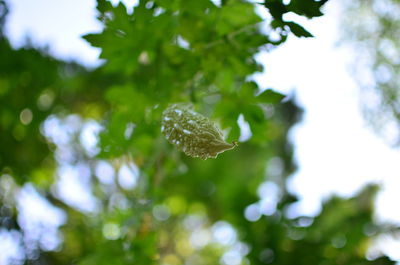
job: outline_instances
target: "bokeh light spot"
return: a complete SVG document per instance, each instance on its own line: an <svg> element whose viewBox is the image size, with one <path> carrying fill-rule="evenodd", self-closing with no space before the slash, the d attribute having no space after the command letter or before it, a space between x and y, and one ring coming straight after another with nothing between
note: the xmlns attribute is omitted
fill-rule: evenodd
<svg viewBox="0 0 400 265"><path fill-rule="evenodd" d="M29 108L25 108L25 109L21 111L20 116L20 120L23 125L27 125L30 124L33 118L33 114L31 110Z"/></svg>
<svg viewBox="0 0 400 265"><path fill-rule="evenodd" d="M244 212L245 218L249 221L254 222L260 219L261 215L260 208L258 204L252 204L248 206L247 206Z"/></svg>
<svg viewBox="0 0 400 265"><path fill-rule="evenodd" d="M219 221L214 224L212 228L214 240L219 243L223 245L231 245L236 242L237 237L236 232L230 224L224 221Z"/></svg>
<svg viewBox="0 0 400 265"><path fill-rule="evenodd" d="M153 216L159 221L163 221L167 220L170 216L170 211L168 207L164 205L157 205L153 207Z"/></svg>
<svg viewBox="0 0 400 265"><path fill-rule="evenodd" d="M103 236L107 239L111 240L115 240L119 238L121 233L120 228L117 224L113 223L108 223L104 225L102 230L103 234Z"/></svg>
<svg viewBox="0 0 400 265"><path fill-rule="evenodd" d="M120 167L118 174L118 182L122 188L129 190L134 188L137 184L137 183L139 176L139 170L135 164L131 163L128 165L124 165Z"/></svg>

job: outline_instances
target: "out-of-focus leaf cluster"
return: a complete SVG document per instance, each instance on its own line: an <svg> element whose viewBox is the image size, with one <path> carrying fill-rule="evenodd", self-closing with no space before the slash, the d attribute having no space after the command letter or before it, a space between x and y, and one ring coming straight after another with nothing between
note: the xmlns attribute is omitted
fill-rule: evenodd
<svg viewBox="0 0 400 265"><path fill-rule="evenodd" d="M398 77L400 73L400 42L398 37L400 33L399 27L400 19L400 2L396 0L388 0L382 1L368 0L366 1L354 1L343 3L342 19L344 27L342 27L343 41L354 47L354 62L352 67L355 78L362 89L361 92L362 100L361 105L364 111L365 116L372 126L390 145L397 146L400 144L400 94L399 90L400 82Z"/></svg>
<svg viewBox="0 0 400 265"><path fill-rule="evenodd" d="M119 75L121 81L106 91L106 97L115 111L110 117L109 124L102 136L102 156L119 155L129 149L138 151L137 155L149 148L144 145L138 145L135 141L144 142L159 135L159 118L163 109L171 102L191 101L208 114L215 107L215 116L225 118L221 119L223 128L231 128L228 138L236 140L240 134L236 122L240 114L244 113L246 119L256 120L257 126L263 126L253 132L255 140L266 128L265 117L261 104L277 102L277 98L265 96L257 97L258 86L245 78L262 68L254 61L253 55L269 42L266 36L259 33L257 24L262 20L254 13L253 4L237 1L230 2L223 8L219 8L209 1L184 2L174 1L167 3L163 1L139 1L132 14L128 14L124 6L120 3L115 9L109 2L99 1L99 17L105 24L105 30L100 34L92 34L84 37L94 46L101 46L102 52L101 57L107 61L104 67L104 71ZM130 122L142 125L136 128L130 140L125 138L121 126Z"/></svg>
<svg viewBox="0 0 400 265"><path fill-rule="evenodd" d="M326 0L319 1L313 0L292 0L288 3L282 0L265 0L263 4L269 11L273 19L271 26L276 29L280 30L281 42L285 41L289 32L291 32L298 37L312 37L313 35L300 25L292 21L287 21L282 17L286 14L291 12L304 17L311 18L322 16L323 14L321 10L322 6L328 1Z"/></svg>

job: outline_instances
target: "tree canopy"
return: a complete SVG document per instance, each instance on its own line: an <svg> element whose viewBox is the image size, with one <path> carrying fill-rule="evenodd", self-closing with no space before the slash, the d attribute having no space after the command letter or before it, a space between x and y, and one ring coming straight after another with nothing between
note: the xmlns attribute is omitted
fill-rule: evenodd
<svg viewBox="0 0 400 265"><path fill-rule="evenodd" d="M104 24L103 31L83 36L92 46L101 48L102 66L91 71L75 63L56 60L44 50L28 47L14 51L3 34L0 43L0 147L0 235L12 237L19 249L7 262L14 264L140 264L191 265L222 264L226 265L253 264L395 264L387 256L367 256L368 247L377 236L390 231L391 227L377 224L373 221L373 199L378 187L370 185L353 198L346 199L334 197L324 203L322 211L315 217L300 216L291 210L297 198L286 189L286 180L295 170L292 146L288 139L288 131L301 117L301 111L294 100L271 89L263 90L250 77L264 68L253 58L258 52L271 50L285 41L290 33L300 37L312 37L311 33L295 22L284 20L284 14L291 12L310 18L323 15L321 9L326 1L303 0L295 1L268 0L257 3L235 0L223 0L219 3L206 0L186 1L140 0L132 13L121 3L114 6L106 0L97 0L98 19ZM162 112L172 103L189 103L198 112L214 121L225 134L228 142L238 141L246 123L252 132L235 149L222 153L215 159L190 158L170 144L161 132ZM267 8L271 17L261 18L256 12L257 8ZM6 7L2 1L0 23L4 21Z"/></svg>

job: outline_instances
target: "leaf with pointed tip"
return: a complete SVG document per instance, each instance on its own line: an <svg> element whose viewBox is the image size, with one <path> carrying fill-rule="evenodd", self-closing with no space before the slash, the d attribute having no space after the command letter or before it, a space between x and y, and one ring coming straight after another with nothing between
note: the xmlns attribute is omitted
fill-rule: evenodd
<svg viewBox="0 0 400 265"><path fill-rule="evenodd" d="M298 37L313 37L313 35L303 27L300 25L294 22L285 22L285 23L290 29L292 33Z"/></svg>
<svg viewBox="0 0 400 265"><path fill-rule="evenodd" d="M267 8L274 19L279 21L283 21L283 17L282 19L283 14L287 13L288 11L288 10L285 4L280 1L276 0L266 0L264 4L265 7Z"/></svg>
<svg viewBox="0 0 400 265"><path fill-rule="evenodd" d="M324 15L321 11L321 7L328 1L326 0L319 1L311 0L292 0L288 6L287 7L289 10L299 15L305 16L309 18L318 17Z"/></svg>
<svg viewBox="0 0 400 265"><path fill-rule="evenodd" d="M268 89L264 91L257 96L256 97L257 101L261 103L270 103L272 104L281 102L285 96L285 95L282 94L278 92L274 91L270 89Z"/></svg>

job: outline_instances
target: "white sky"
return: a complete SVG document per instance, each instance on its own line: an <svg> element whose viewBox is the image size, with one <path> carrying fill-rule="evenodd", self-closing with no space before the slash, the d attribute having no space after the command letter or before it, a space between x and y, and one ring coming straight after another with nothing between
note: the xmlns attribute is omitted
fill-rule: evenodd
<svg viewBox="0 0 400 265"><path fill-rule="evenodd" d="M389 148L368 129L360 113L358 97L359 90L346 69L354 58L348 49L334 47L338 38L337 25L337 1L329 1L326 7L326 16L310 21L293 17L316 36L312 39L300 39L291 37L288 42L271 53L259 55L259 59L266 65L266 74L256 76L262 87L271 87L284 92L296 91L297 100L305 109L303 120L292 132L295 145L295 156L300 168L289 182L289 188L300 196L300 201L291 213L314 214L318 212L321 201L333 193L345 196L351 196L368 182L381 183L382 189L377 200L377 219L394 221L400 223L400 211L396 210L396 202L400 200L400 152ZM80 36L86 33L98 31L101 27L95 19L95 0L86 1L74 0L9 0L11 12L6 27L6 31L15 47L21 46L27 33L35 44L42 46L49 44L51 52L59 58L75 59L89 66L98 65L99 50L90 47ZM392 253L392 257L400 258Z"/></svg>
<svg viewBox="0 0 400 265"><path fill-rule="evenodd" d="M49 45L51 53L60 58L69 59L77 59L87 65L94 66L99 64L97 58L101 50L89 46L86 41L79 37L85 34L92 32L97 32L101 30L101 25L95 18L96 12L95 8L96 4L96 0L59 0L55 1L51 0L6 0L9 6L10 12L6 26L6 33L10 38L11 42L14 47L19 47L23 45L28 35L34 45L44 46Z"/></svg>

